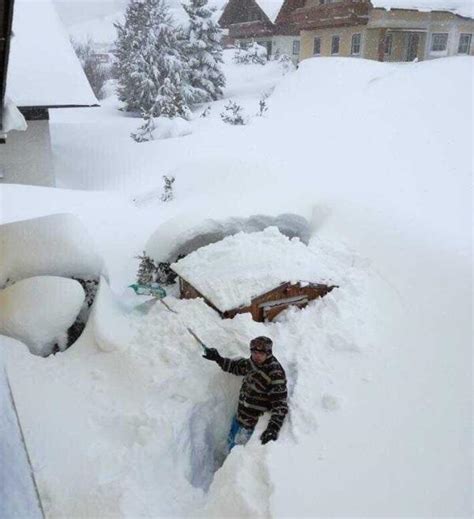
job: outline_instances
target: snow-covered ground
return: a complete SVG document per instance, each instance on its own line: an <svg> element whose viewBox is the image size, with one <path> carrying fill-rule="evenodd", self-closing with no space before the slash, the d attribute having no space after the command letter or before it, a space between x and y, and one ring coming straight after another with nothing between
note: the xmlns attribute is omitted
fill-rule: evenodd
<svg viewBox="0 0 474 519"><path fill-rule="evenodd" d="M452 58L413 64L387 64L348 59L305 60L297 71L284 75L276 62L264 67L226 65L228 80L226 99L212 104L209 118L193 117L190 135L137 145L128 136L140 123L118 112L113 97L96 109L53 112L51 122L59 189L2 186L2 223L64 211L76 214L92 235L109 271L112 292L103 279L95 311L83 336L67 351L43 360L18 347L9 359L9 373L48 517L192 517L467 517L471 514L472 424L471 364L472 284L472 58ZM337 274L339 289L301 311L289 311L273 324L254 323L246 314L224 322L200 300L180 301L171 296L165 301L179 313L172 313L159 303L132 310L126 286L134 281L135 257L158 227L192 215L198 225L203 219L296 213L310 220L314 232L308 247ZM275 341L275 353L288 373L291 411L277 442L262 447L256 433L247 446L235 448L222 466L222 446L237 397L239 381L201 359L199 348L184 328L193 327L207 344L230 356L245 355L250 338L268 334ZM229 97L242 105L250 121L244 127L224 125L219 116ZM175 200L161 203L162 175L175 175ZM256 117L260 95L272 91L264 117Z"/></svg>

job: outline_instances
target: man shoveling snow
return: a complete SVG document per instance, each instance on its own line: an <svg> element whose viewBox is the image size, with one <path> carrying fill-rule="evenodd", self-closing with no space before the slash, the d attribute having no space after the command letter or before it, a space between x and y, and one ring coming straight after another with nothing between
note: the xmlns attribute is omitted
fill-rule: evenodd
<svg viewBox="0 0 474 519"><path fill-rule="evenodd" d="M252 434L260 416L267 411L271 411L271 417L267 427L260 437L262 444L276 440L288 410L287 401L287 385L285 371L272 353L273 342L270 338L262 336L254 339L250 342L251 357L234 360L222 357L215 348L205 348L204 358L216 362L225 371L238 376L244 376L240 392L237 413L233 419L228 438L228 444L229 450L238 444L243 445L248 441Z"/></svg>

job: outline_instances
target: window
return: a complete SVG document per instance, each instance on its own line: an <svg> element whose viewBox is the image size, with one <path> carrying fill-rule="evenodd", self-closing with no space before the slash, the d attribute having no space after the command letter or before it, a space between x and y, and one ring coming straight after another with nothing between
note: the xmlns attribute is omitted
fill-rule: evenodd
<svg viewBox="0 0 474 519"><path fill-rule="evenodd" d="M464 33L460 34L458 50L458 54L468 54L470 53L470 49L472 37L472 34L467 33Z"/></svg>
<svg viewBox="0 0 474 519"><path fill-rule="evenodd" d="M321 39L320 37L316 37L314 38L313 49L313 55L320 55L321 53Z"/></svg>
<svg viewBox="0 0 474 519"><path fill-rule="evenodd" d="M335 55L339 54L340 38L339 36L334 36L332 37L331 50L331 54Z"/></svg>
<svg viewBox="0 0 474 519"><path fill-rule="evenodd" d="M300 41L298 40L293 40L293 55L299 55L300 51Z"/></svg>
<svg viewBox="0 0 474 519"><path fill-rule="evenodd" d="M360 54L361 46L361 35L362 34L358 33L357 34L353 34L352 38L351 49L351 54L354 55L358 55Z"/></svg>
<svg viewBox="0 0 474 519"><path fill-rule="evenodd" d="M387 55L391 55L392 52L393 38L391 34L390 35L386 35L384 42L384 53Z"/></svg>
<svg viewBox="0 0 474 519"><path fill-rule="evenodd" d="M446 33L434 33L432 34L431 45L431 51L434 52L443 52L447 50L448 34Z"/></svg>

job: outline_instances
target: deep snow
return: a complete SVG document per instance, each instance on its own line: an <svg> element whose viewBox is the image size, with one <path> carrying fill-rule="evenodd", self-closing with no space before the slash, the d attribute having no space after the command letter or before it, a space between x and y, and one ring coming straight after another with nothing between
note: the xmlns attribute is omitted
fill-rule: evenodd
<svg viewBox="0 0 474 519"><path fill-rule="evenodd" d="M249 115L256 112L260 95L275 85L266 117L253 117L243 129L226 126L218 115L226 101L214 103L210 118L192 120L192 135L139 145L126 140L138 121L116 114L113 99L95 113L53 114L52 128L59 175L63 187L117 189L115 194L3 186L3 222L66 210L78 214L94 237L109 269L112 291L104 284L102 307L76 346L49 359L32 358L19 349L10 360L9 371L39 472L39 481L51 517L69 515L255 517L399 517L470 516L472 492L471 337L472 312L471 187L472 150L472 58L452 58L416 64L386 64L346 59L316 59L303 62L297 72L282 76L275 66L241 69L228 63L231 78L226 94L245 105ZM277 323L259 324L242 315L222 322L203 302L166 299L179 315L172 314L162 305L149 303L129 314L123 308L125 288L133 279L137 255L158 226L196 212L216 220L259 214L297 213L313 222L312 248L337 270L341 288L299 312L288 311ZM276 354L287 370L291 395L289 416L278 442L262 448L256 434L245 448L236 448L217 472L212 471L222 462L220 449L235 403L239 382L201 359L199 348L185 330L186 323L198 331L206 343L231 356L245 355L249 338L266 333L274 339ZM176 200L165 205L152 195L145 204L135 204L137 194L160 193L162 173L176 175ZM127 329L135 333L122 337L114 331ZM50 405L36 412L42 401Z"/></svg>
<svg viewBox="0 0 474 519"><path fill-rule="evenodd" d="M77 318L85 300L85 292L80 283L76 280L53 276L39 276L21 280L0 291L0 333L16 339L27 345L32 353L37 355L46 356L52 353L56 343L60 350L65 350L67 343L67 331Z"/></svg>

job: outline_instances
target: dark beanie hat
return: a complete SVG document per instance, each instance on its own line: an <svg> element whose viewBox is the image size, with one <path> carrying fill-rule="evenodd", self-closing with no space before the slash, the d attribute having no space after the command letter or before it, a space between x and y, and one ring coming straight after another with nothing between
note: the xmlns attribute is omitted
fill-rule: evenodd
<svg viewBox="0 0 474 519"><path fill-rule="evenodd" d="M250 344L250 348L251 350L255 348L256 349L264 352L268 354L268 353L272 353L272 349L273 343L271 339L265 336L260 336L251 340Z"/></svg>

